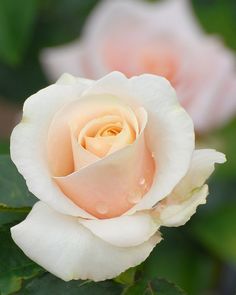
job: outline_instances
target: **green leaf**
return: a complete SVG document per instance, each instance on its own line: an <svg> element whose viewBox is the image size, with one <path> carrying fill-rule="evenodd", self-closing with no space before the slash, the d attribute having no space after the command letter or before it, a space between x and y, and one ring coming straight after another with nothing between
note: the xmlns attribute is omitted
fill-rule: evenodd
<svg viewBox="0 0 236 295"><path fill-rule="evenodd" d="M23 178L18 172L16 168L10 159L9 155L0 155L0 226L4 224L23 220L31 209L32 205L36 202L36 198L28 191L27 187Z"/></svg>
<svg viewBox="0 0 236 295"><path fill-rule="evenodd" d="M136 269L138 268L134 267L133 268L129 268L129 269L122 273L117 277L114 280L119 283L126 285L132 285L134 281L135 277Z"/></svg>
<svg viewBox="0 0 236 295"><path fill-rule="evenodd" d="M36 17L38 2L37 0L23 0L19 1L11 0L1 0L0 3L0 58L4 61L9 64L17 64L21 59L29 43L29 40L31 36L34 22Z"/></svg>
<svg viewBox="0 0 236 295"><path fill-rule="evenodd" d="M27 59L25 58L22 64L15 67L11 67L5 64L0 63L0 92L3 97L7 98L7 100L13 102L22 103L28 97L34 93L49 85L42 70L38 60L38 53L33 52L33 48L32 51L27 51Z"/></svg>
<svg viewBox="0 0 236 295"><path fill-rule="evenodd" d="M236 214L236 202L226 204L224 204L219 207L212 210L203 216L196 222L192 223L192 231L196 238L206 247L212 252L216 254L220 258L227 261L236 263L236 224L235 220Z"/></svg>
<svg viewBox="0 0 236 295"><path fill-rule="evenodd" d="M31 207L36 202L36 198L28 191L25 181L21 175L20 175L15 166L8 155L0 155L0 205L3 209L4 207L13 208L24 208Z"/></svg>
<svg viewBox="0 0 236 295"><path fill-rule="evenodd" d="M8 154L9 152L9 142L6 140L3 141L2 139L0 142L0 154Z"/></svg>
<svg viewBox="0 0 236 295"><path fill-rule="evenodd" d="M73 280L75 281L65 282L58 278L48 273L32 280L26 283L22 289L16 294L21 295L45 295L50 294L63 295L67 294L74 295L116 295L121 294L122 290L122 286L112 281L107 281L96 283L89 281Z"/></svg>
<svg viewBox="0 0 236 295"><path fill-rule="evenodd" d="M90 12L99 1L97 0L69 0L49 0L44 2L41 8L39 18L35 32L34 46L36 45L40 48L51 46L57 46L65 43L70 42L79 37L81 31L83 27L85 21Z"/></svg>
<svg viewBox="0 0 236 295"><path fill-rule="evenodd" d="M174 284L167 281L168 280L162 279L154 279L150 280L141 280L137 282L132 286L127 289L124 293L124 295L182 295L186 294L186 293Z"/></svg>
<svg viewBox="0 0 236 295"><path fill-rule="evenodd" d="M15 222L19 222L25 219L28 213L28 209L27 212L18 212L18 210L14 210L14 209L10 211L4 210L7 208L1 207L0 208L0 226L11 223Z"/></svg>
<svg viewBox="0 0 236 295"><path fill-rule="evenodd" d="M179 286L191 295L197 295L202 294L205 290L210 288L215 278L215 261L205 253L185 234L186 226L183 228L178 228L162 229L164 239L153 251L147 260L143 264L143 276L149 279L155 277L163 277Z"/></svg>
<svg viewBox="0 0 236 295"><path fill-rule="evenodd" d="M28 279L33 277L43 272L42 268L41 268L25 256L21 250L15 245L10 235L9 228L5 227L0 227L0 294L5 295L10 294L17 291L21 288L23 278L24 279Z"/></svg>

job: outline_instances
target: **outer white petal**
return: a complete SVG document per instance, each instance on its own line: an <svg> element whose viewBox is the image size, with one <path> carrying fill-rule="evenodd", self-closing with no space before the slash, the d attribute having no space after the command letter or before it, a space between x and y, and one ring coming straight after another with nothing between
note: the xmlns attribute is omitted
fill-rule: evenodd
<svg viewBox="0 0 236 295"><path fill-rule="evenodd" d="M192 215L196 213L196 210L199 205L207 203L206 202L206 198L208 194L208 187L209 186L205 185L198 189L191 194L191 196L187 200L177 204L168 205L162 209L160 209L159 218L160 222L163 226L174 227L180 226L185 224L191 217Z"/></svg>
<svg viewBox="0 0 236 295"><path fill-rule="evenodd" d="M214 170L215 163L224 163L226 160L225 155L212 149L200 149L194 151L190 167L186 175L176 187L173 192L177 199L181 197L185 199L187 193L191 192L190 191L201 187L213 172Z"/></svg>
<svg viewBox="0 0 236 295"><path fill-rule="evenodd" d="M65 72L65 73L60 76L60 77L56 82L56 84L63 85L68 85L79 84L79 86L82 82L85 87L86 85L89 87L91 86L93 81L92 81L89 79L78 77L76 77L70 74Z"/></svg>
<svg viewBox="0 0 236 295"><path fill-rule="evenodd" d="M159 234L154 235L150 240L136 247L115 247L93 235L90 231L80 224L77 218L61 214L53 210L44 203L38 202L34 207L28 216L25 221L15 226L11 229L12 237L19 247L33 260L55 275L66 281L73 279L89 279L97 281L113 278L130 267L135 266L145 260L155 246L161 239Z"/></svg>
<svg viewBox="0 0 236 295"><path fill-rule="evenodd" d="M92 87L91 87L87 89L86 94L89 95L111 94L118 97L122 100L126 100L129 104L131 102L130 100L132 96L130 96L132 91L131 88L130 79L129 79L122 73L118 71L113 71L93 83ZM134 99L137 100L137 98Z"/></svg>
<svg viewBox="0 0 236 295"><path fill-rule="evenodd" d="M196 150L193 155L193 157L189 171L169 196L157 205L156 212L159 217L161 224L165 226L179 226L185 224L196 211L198 205L205 203L208 192L208 186L204 184L207 179L212 173L214 170L214 163L225 163L225 155L214 150L206 149L201 150Z"/></svg>
<svg viewBox="0 0 236 295"><path fill-rule="evenodd" d="M52 85L36 93L26 100L23 110L23 117L21 123L16 126L11 136L11 157L20 172L26 180L28 188L34 195L62 213L86 217L87 218L91 217L90 215L82 210L64 195L52 179L47 162L47 157L46 146L49 127L53 117L58 110L66 104L78 99L83 92L88 86L88 80L85 81L77 79L76 83L68 82L63 85L62 81L57 84Z"/></svg>
<svg viewBox="0 0 236 295"><path fill-rule="evenodd" d="M145 130L148 146L155 159L156 167L156 173L154 177L153 184L151 188L140 203L135 206L135 210L147 209L154 205L160 200L169 194L186 173L188 171L194 148L194 135L193 124L191 119L183 108L179 104L174 90L166 79L157 76L145 74L131 79L133 94L142 104L148 114L148 124Z"/></svg>
<svg viewBox="0 0 236 295"><path fill-rule="evenodd" d="M115 218L110 219L90 220L81 219L80 222L87 228L95 235L105 241L115 246L122 247L126 247L135 246L140 244L148 240L157 230L159 226L148 212L140 212L130 216L123 216Z"/></svg>

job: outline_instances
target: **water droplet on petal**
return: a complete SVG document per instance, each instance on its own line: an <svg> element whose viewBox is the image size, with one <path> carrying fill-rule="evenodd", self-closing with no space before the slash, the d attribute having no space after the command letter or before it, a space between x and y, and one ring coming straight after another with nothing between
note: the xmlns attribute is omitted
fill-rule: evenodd
<svg viewBox="0 0 236 295"><path fill-rule="evenodd" d="M139 182L140 185L144 185L146 181L145 178L141 178Z"/></svg>
<svg viewBox="0 0 236 295"><path fill-rule="evenodd" d="M128 199L129 202L133 204L137 204L142 198L142 193L138 191L134 192L133 192L129 194L127 199Z"/></svg>
<svg viewBox="0 0 236 295"><path fill-rule="evenodd" d="M101 214L106 214L108 211L108 207L105 203L101 202L102 203L98 203L96 206L96 211Z"/></svg>
<svg viewBox="0 0 236 295"><path fill-rule="evenodd" d="M151 154L152 158L156 157L155 156L153 152Z"/></svg>
<svg viewBox="0 0 236 295"><path fill-rule="evenodd" d="M146 183L144 186L144 189L146 193L150 188L150 186Z"/></svg>

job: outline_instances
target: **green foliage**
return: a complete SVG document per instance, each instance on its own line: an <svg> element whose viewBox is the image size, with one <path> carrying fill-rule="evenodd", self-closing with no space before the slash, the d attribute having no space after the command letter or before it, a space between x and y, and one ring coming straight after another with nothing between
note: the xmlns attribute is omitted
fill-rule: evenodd
<svg viewBox="0 0 236 295"><path fill-rule="evenodd" d="M38 53L31 51L27 52L27 59L24 60L24 62L14 67L12 67L6 64L0 63L0 94L9 100L13 100L16 102L21 103L28 97L42 88L46 87L48 83L45 77L38 60Z"/></svg>
<svg viewBox="0 0 236 295"><path fill-rule="evenodd" d="M28 191L27 187L23 178L18 172L16 168L10 159L9 155L0 155L0 226L4 224L24 219L34 203L36 202L36 198Z"/></svg>
<svg viewBox="0 0 236 295"><path fill-rule="evenodd" d="M2 55L2 63L0 62L0 94L4 97L22 103L26 98L40 89L46 87L48 83L39 63L39 55L41 50L46 47L61 45L71 41L78 37L82 29L85 20L92 9L99 0L46 0L42 1L36 0L25 0L19 1L9 0L9 5L14 4L20 5L22 9L30 10L26 2L32 2L31 6L37 2L37 11L34 16L34 26L29 25L28 30L28 41L20 44L25 48L20 51L19 46L15 47L11 42L5 50L9 56L14 54L17 58L8 58L0 52L0 60ZM9 38L16 38L14 32L8 32ZM1 42L1 37L0 38L0 46L6 46L5 42ZM19 14L18 18L20 18L24 14ZM8 18L8 22L11 22L11 18ZM8 0L3 0L4 2L8 3ZM0 36L1 36L1 25L0 27ZM0 18L1 20L1 11Z"/></svg>
<svg viewBox="0 0 236 295"><path fill-rule="evenodd" d="M1 0L0 3L0 59L4 61L9 64L16 64L20 62L27 46L29 45L29 41L32 35L33 29L33 25L35 21L38 3L38 0L23 0L19 1L11 0Z"/></svg>
<svg viewBox="0 0 236 295"><path fill-rule="evenodd" d="M129 268L129 269L122 273L117 277L115 279L116 282L126 285L131 285L133 284L135 279L135 275L137 268L133 267L134 268Z"/></svg>
<svg viewBox="0 0 236 295"><path fill-rule="evenodd" d="M236 0L214 0L213 2L209 0L192 0L193 5L195 12L197 16L197 20L201 23L204 29L209 33L217 35L221 37L225 42L229 46L234 49L236 49L236 40L235 36L236 24Z"/></svg>
<svg viewBox="0 0 236 295"><path fill-rule="evenodd" d="M214 275L214 261L205 253L201 251L185 233L185 228L180 228L162 229L164 240L158 245L156 247L148 258L143 264L143 276L147 278L159 277L163 277L173 282L192 295L198 295L202 293L211 286Z"/></svg>
<svg viewBox="0 0 236 295"><path fill-rule="evenodd" d="M192 225L192 229L195 238L199 240L210 252L214 253L223 260L231 261L236 263L236 224L235 220L236 214L236 202L235 202L222 205L208 212Z"/></svg>
<svg viewBox="0 0 236 295"><path fill-rule="evenodd" d="M172 283L171 283L164 279L158 279L146 280L144 279L137 282L132 286L128 288L127 289L123 294L126 295L186 295L186 293L178 287Z"/></svg>
<svg viewBox="0 0 236 295"><path fill-rule="evenodd" d="M19 213L19 209L9 209L4 207L0 207L0 226L6 224L8 224L14 222L24 220L27 215L29 210L24 209L26 208L20 209L20 211Z"/></svg>
<svg viewBox="0 0 236 295"><path fill-rule="evenodd" d="M20 295L52 295L50 294L63 295L67 294L74 295L116 295L121 294L122 290L122 286L112 281L107 281L95 283L90 281L86 281L76 280L68 282L63 281L50 274L46 274L41 276L40 276L33 280L26 283L23 287L17 294Z"/></svg>
<svg viewBox="0 0 236 295"><path fill-rule="evenodd" d="M72 41L80 35L83 25L86 19L90 12L99 1L99 0L57 0L45 0L41 5L37 26L35 30L35 37L33 46L40 48L59 45Z"/></svg>
<svg viewBox="0 0 236 295"><path fill-rule="evenodd" d="M8 155L0 155L0 207L11 208L17 208L32 207L36 200L36 198L29 192L24 179L19 173Z"/></svg>
<svg viewBox="0 0 236 295"><path fill-rule="evenodd" d="M0 154L8 154L9 152L9 144L8 140L3 140L5 141L0 141Z"/></svg>
<svg viewBox="0 0 236 295"><path fill-rule="evenodd" d="M132 286L128 287L127 289L123 290L123 286L119 284L112 281L107 281L95 283L90 281L80 281L82 280L75 281L65 282L57 278L50 274L44 274L30 281L25 283L23 287L16 295L46 295L53 294L62 295L66 294L75 295L116 295L120 294L125 295L178 295L186 295L180 288L169 282L163 279L142 280L137 282Z"/></svg>
<svg viewBox="0 0 236 295"><path fill-rule="evenodd" d="M221 150L225 153L227 158L227 162L217 171L217 176L219 176L219 179L230 180L234 180L235 182L236 176L236 142L235 138L236 132L236 121L235 119L222 129L216 131L215 133L210 136L210 138L217 138L220 143L221 141L221 145L220 150Z"/></svg>
<svg viewBox="0 0 236 295"><path fill-rule="evenodd" d="M43 272L43 270L24 255L23 253L13 242L10 235L9 228L5 227L0 227L0 295L7 295L12 293L20 289L22 284L22 280L31 278L36 275Z"/></svg>

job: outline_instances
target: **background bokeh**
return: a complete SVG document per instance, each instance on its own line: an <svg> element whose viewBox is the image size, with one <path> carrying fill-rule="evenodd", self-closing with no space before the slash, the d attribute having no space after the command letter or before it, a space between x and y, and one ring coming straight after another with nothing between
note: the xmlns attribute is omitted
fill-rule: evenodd
<svg viewBox="0 0 236 295"><path fill-rule="evenodd" d="M165 278L177 284L190 295L231 295L236 294L236 119L233 118L227 125L202 136L198 139L200 145L213 147L223 152L227 155L228 162L217 169L210 181L210 192L207 205L200 207L195 216L184 227L162 230L164 241L156 247L148 259L141 265L140 270L142 276L150 278L156 276ZM39 54L43 48L65 44L75 39L80 35L86 18L99 1L99 0L0 0L0 154L9 154L9 134L20 116L20 110L25 99L31 94L48 85L49 83L39 61ZM216 34L222 38L226 46L236 51L236 0L193 0L192 5L199 22L207 33ZM0 293L2 288L7 291L6 284L18 285L11 290L23 289L17 294L36 294L33 288L27 290L27 285L33 279L20 281L24 278L29 278L35 276L24 276L23 269L13 275L21 283L17 284L13 279L1 280L1 275L13 269L5 269L11 265L18 266L23 256L20 250L12 249L15 247L9 237L9 222L14 222L0 214ZM6 155L4 159L0 161L0 195L7 191L3 184L3 177L7 181L11 181L10 186L13 187L17 177L14 166L10 168L5 167ZM25 216L25 212L17 212L14 221L20 220ZM44 281L55 279L52 277L43 277ZM41 272L31 270L35 275ZM46 291L40 294L53 294ZM11 294L5 291L1 294ZM35 286L40 283L36 281Z"/></svg>

